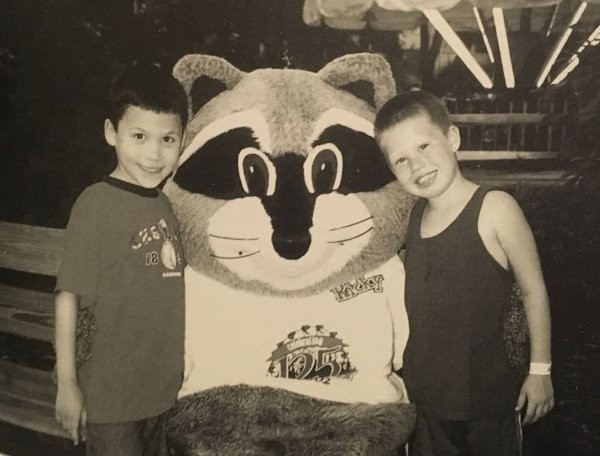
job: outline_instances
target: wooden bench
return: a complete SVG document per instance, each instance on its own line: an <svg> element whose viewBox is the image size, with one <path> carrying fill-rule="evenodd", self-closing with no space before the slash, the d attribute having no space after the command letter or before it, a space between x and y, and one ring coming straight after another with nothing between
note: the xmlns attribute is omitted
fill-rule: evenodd
<svg viewBox="0 0 600 456"><path fill-rule="evenodd" d="M59 426L54 417L54 406L56 391L51 372L14 363L5 359L0 359L0 420L22 427L44 433L67 438L66 432ZM62 253L63 230L31 226L0 221L0 267L12 271L53 276L57 273ZM10 334L51 344L54 337L54 297L51 291L38 291L6 284L0 284L0 332Z"/></svg>

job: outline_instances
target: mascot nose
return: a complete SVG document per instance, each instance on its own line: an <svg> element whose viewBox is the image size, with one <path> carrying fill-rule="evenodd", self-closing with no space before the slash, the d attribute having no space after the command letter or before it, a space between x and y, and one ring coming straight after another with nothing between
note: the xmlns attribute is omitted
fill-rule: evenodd
<svg viewBox="0 0 600 456"><path fill-rule="evenodd" d="M309 249L311 242L311 237L307 232L306 235L287 236L277 231L274 231L272 237L272 243L275 250L280 256L286 259L293 260L301 258Z"/></svg>
<svg viewBox="0 0 600 456"><path fill-rule="evenodd" d="M263 204L271 219L273 231L271 239L274 250L283 258L291 260L297 260L306 254L311 244L311 236L309 230L312 225L312 220L315 203L315 196L309 193L305 185L303 170L304 156L288 153L276 158L273 161L277 171L277 182L274 194L263 198Z"/></svg>

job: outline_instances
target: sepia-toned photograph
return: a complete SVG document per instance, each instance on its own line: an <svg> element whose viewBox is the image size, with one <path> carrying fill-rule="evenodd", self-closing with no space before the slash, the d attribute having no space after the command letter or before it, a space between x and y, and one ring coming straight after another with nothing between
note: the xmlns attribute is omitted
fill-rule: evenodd
<svg viewBox="0 0 600 456"><path fill-rule="evenodd" d="M600 0L0 0L0 456L600 456Z"/></svg>

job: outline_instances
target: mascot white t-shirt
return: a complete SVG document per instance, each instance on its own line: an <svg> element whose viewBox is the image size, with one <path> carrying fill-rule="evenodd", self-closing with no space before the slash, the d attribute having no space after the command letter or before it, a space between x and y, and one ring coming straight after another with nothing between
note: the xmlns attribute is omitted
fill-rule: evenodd
<svg viewBox="0 0 600 456"><path fill-rule="evenodd" d="M403 299L404 269L399 257L395 257L373 271L317 294L301 298L265 296L232 289L189 268L186 272L187 322L193 322L195 332L186 334L186 359L188 368L180 396L221 385L246 383L256 386L270 386L333 401L374 403L406 401L402 380L390 370L391 365L395 371L402 366L402 355L408 333L408 328Z"/></svg>

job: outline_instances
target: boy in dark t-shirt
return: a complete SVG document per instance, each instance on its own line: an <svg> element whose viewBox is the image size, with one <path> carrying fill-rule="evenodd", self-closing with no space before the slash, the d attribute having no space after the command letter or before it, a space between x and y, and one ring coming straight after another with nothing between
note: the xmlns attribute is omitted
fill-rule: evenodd
<svg viewBox="0 0 600 456"><path fill-rule="evenodd" d="M406 245L406 304L410 334L404 354L403 374L410 400L417 405L418 413L416 432L409 449L410 456L452 456L460 454L487 456L514 456L519 453L520 413L523 409L523 423L535 422L553 407L554 402L550 371L550 315L548 298L532 232L517 202L507 193L482 188L464 178L459 169L455 154L460 144L460 132L451 122L443 101L428 92L416 91L399 95L385 103L375 119L375 136L393 172L406 191L420 198L411 210ZM503 316L510 297L513 275L522 291L530 338L531 360L529 374L524 380L509 366L503 343Z"/></svg>
<svg viewBox="0 0 600 456"><path fill-rule="evenodd" d="M187 109L186 96L178 82L167 72L155 66L138 64L126 69L113 83L110 94L110 111L104 127L106 141L115 149L118 165L109 176L85 189L74 204L66 231L64 257L57 277L56 294L56 350L58 386L56 404L56 417L77 444L80 439L86 440L87 455L114 456L167 455L163 414L173 405L181 384L183 370L184 294L183 276L184 262L177 224L169 203L159 186L175 167L180 154ZM94 318L90 357L81 366L75 367L77 313L80 307L86 307Z"/></svg>

